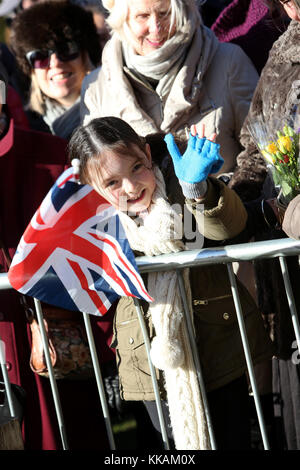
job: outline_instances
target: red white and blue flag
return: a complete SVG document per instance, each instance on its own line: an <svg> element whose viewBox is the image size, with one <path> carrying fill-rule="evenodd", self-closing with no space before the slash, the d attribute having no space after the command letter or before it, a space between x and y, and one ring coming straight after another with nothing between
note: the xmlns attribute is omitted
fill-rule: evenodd
<svg viewBox="0 0 300 470"><path fill-rule="evenodd" d="M49 192L36 212L21 239L9 270L8 277L12 287L22 293L53 305L71 310L98 315L104 315L115 300L122 296L130 296L144 299L149 302L153 300L146 291L143 281L137 270L133 252L130 247L116 210L90 186L78 184L72 168L68 168L58 179Z"/></svg>

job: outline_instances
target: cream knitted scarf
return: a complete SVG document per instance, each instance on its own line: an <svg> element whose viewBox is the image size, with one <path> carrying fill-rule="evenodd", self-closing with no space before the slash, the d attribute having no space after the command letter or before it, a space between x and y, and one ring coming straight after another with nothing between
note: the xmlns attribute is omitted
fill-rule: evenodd
<svg viewBox="0 0 300 470"><path fill-rule="evenodd" d="M197 450L210 448L206 419L204 413L203 404L186 329L182 320L183 310L175 271L148 273L148 290L154 301L149 308L156 334L151 345L151 358L154 365L164 371L165 383L171 422L176 448L180 450ZM135 221L126 214L120 212L120 217L132 249L142 252L149 256L181 251L185 249L182 239L182 219L172 208L167 200L164 180L159 168L154 168L157 185L152 199L152 203L147 213L143 218L143 225L138 226ZM185 270L184 275L186 290L191 307L191 295L188 270Z"/></svg>

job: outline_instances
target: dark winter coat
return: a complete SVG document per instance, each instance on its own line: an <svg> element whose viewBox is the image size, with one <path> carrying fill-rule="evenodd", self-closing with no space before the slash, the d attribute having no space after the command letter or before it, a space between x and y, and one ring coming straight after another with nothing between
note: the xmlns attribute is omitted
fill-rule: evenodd
<svg viewBox="0 0 300 470"><path fill-rule="evenodd" d="M229 186L234 188L244 201L249 201L262 196L266 199L274 194L266 180L267 172L266 165L255 144L248 130L248 121L262 114L266 122L279 115L292 114L299 101L300 93L300 60L299 55L300 33L300 23L292 21L287 30L273 45L254 94L250 109L242 129L240 139L244 149L237 158L237 166ZM292 346L295 337L292 325L289 307L286 299L281 272L278 260L256 261L255 266L257 281L259 306L261 311L267 318L276 346L276 355L284 359L289 358L293 351ZM299 275L299 264L297 258L289 257L288 262L289 271L298 311L300 304L300 293L298 285ZM256 240L265 239L275 239L287 237L281 230L273 230L261 237L256 236Z"/></svg>

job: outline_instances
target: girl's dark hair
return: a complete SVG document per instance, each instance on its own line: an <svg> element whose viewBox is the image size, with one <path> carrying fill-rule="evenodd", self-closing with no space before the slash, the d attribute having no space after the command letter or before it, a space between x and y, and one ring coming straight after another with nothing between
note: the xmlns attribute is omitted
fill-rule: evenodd
<svg viewBox="0 0 300 470"><path fill-rule="evenodd" d="M145 145L149 144L151 152L152 160L158 167L162 167L163 162L166 157L170 160L168 149L164 140L165 134L161 132L150 134L145 137L140 137L128 123L121 119L116 117L95 118L85 126L78 127L73 133L68 145L68 150L69 160L77 159L81 162L79 169L81 182L89 184L91 182L88 169L88 161L99 155L101 151L109 149L114 150L121 154L128 154L134 145L145 152ZM176 144L182 153L186 150L186 140L175 137Z"/></svg>
<svg viewBox="0 0 300 470"><path fill-rule="evenodd" d="M30 77L31 73L31 68L26 58L26 53L32 50L39 49L55 49L56 45L71 41L76 43L81 51L87 53L93 65L96 66L100 63L101 57L101 50L99 42L99 38L93 18L92 13L74 4L67 0L53 0L38 3L29 8L24 10L17 14L12 23L10 41L10 45L16 56L18 62L23 72Z"/></svg>
<svg viewBox="0 0 300 470"><path fill-rule="evenodd" d="M99 155L104 150L110 149L126 154L135 145L139 147L144 153L145 149L146 140L138 135L131 126L121 119L116 117L95 118L85 126L78 127L73 133L69 142L68 151L70 161L76 158L80 160L80 179L82 183L90 183L87 167L88 161Z"/></svg>

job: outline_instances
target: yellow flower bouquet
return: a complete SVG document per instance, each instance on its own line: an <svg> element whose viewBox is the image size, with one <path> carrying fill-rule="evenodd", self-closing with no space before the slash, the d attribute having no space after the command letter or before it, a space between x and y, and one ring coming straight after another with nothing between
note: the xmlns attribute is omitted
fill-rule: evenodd
<svg viewBox="0 0 300 470"><path fill-rule="evenodd" d="M277 125L274 129L274 123L267 126L264 122L262 118L256 120L248 125L249 130L256 144L267 164L267 166L270 170L275 187L280 194L281 200L286 204L298 194L300 193L300 176L299 143L299 129L294 131L294 124L291 125L287 120L281 125L277 120Z"/></svg>

